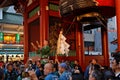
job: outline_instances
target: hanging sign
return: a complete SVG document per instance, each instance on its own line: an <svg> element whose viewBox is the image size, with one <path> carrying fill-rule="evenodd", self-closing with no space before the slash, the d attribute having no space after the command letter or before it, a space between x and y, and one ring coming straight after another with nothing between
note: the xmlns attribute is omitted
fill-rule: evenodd
<svg viewBox="0 0 120 80"><path fill-rule="evenodd" d="M16 42L20 42L20 34L16 34Z"/></svg>
<svg viewBox="0 0 120 80"><path fill-rule="evenodd" d="M0 42L3 42L4 40L4 33L2 32L0 32Z"/></svg>

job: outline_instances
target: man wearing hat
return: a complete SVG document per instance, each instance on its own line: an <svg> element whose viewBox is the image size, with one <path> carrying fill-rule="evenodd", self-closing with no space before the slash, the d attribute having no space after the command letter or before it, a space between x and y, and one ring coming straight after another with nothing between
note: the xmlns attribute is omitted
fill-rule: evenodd
<svg viewBox="0 0 120 80"><path fill-rule="evenodd" d="M114 69L115 76L115 80L120 80L120 52L116 52L118 53L114 53L113 56L114 58L111 64L113 71Z"/></svg>
<svg viewBox="0 0 120 80"><path fill-rule="evenodd" d="M71 73L67 71L67 67L66 63L63 63L59 64L59 71L61 74L59 80L72 80Z"/></svg>

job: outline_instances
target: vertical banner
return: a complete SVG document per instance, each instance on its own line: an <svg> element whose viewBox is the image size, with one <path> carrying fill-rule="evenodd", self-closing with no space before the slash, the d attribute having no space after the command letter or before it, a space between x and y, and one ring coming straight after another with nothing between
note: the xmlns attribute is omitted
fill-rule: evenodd
<svg viewBox="0 0 120 80"><path fill-rule="evenodd" d="M0 42L3 42L4 40L4 33L2 32L0 32Z"/></svg>
<svg viewBox="0 0 120 80"><path fill-rule="evenodd" d="M16 34L16 43L19 43L20 41L20 34Z"/></svg>

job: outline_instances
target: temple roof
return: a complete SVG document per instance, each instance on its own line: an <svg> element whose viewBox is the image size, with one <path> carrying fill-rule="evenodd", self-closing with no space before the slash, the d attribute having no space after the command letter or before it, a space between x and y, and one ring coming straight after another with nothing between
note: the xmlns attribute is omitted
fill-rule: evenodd
<svg viewBox="0 0 120 80"><path fill-rule="evenodd" d="M0 19L0 23L15 24L22 25L23 23L23 18L21 14L11 13L7 12L3 12L3 19Z"/></svg>
<svg viewBox="0 0 120 80"><path fill-rule="evenodd" d="M17 0L0 0L0 8L9 6L13 5L19 1Z"/></svg>

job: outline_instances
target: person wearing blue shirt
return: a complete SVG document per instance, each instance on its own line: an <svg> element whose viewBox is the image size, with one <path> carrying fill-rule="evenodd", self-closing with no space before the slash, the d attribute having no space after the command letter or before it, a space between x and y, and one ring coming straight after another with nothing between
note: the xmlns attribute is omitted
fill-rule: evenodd
<svg viewBox="0 0 120 80"><path fill-rule="evenodd" d="M17 76L18 77L16 73L13 69L13 65L12 64L8 64L7 67L7 71L6 71L4 80L17 80Z"/></svg>
<svg viewBox="0 0 120 80"><path fill-rule="evenodd" d="M38 79L44 78L43 77L43 70L42 65L40 61L36 61L36 68L35 72Z"/></svg>
<svg viewBox="0 0 120 80"><path fill-rule="evenodd" d="M51 63L47 63L46 65L45 63L44 70L44 75L46 75L45 80L58 80L58 76L54 74L53 70L54 68L53 64Z"/></svg>
<svg viewBox="0 0 120 80"><path fill-rule="evenodd" d="M72 80L71 73L72 72L67 71L67 67L66 63L62 63L60 64L59 65L59 71L61 74L59 80Z"/></svg>

